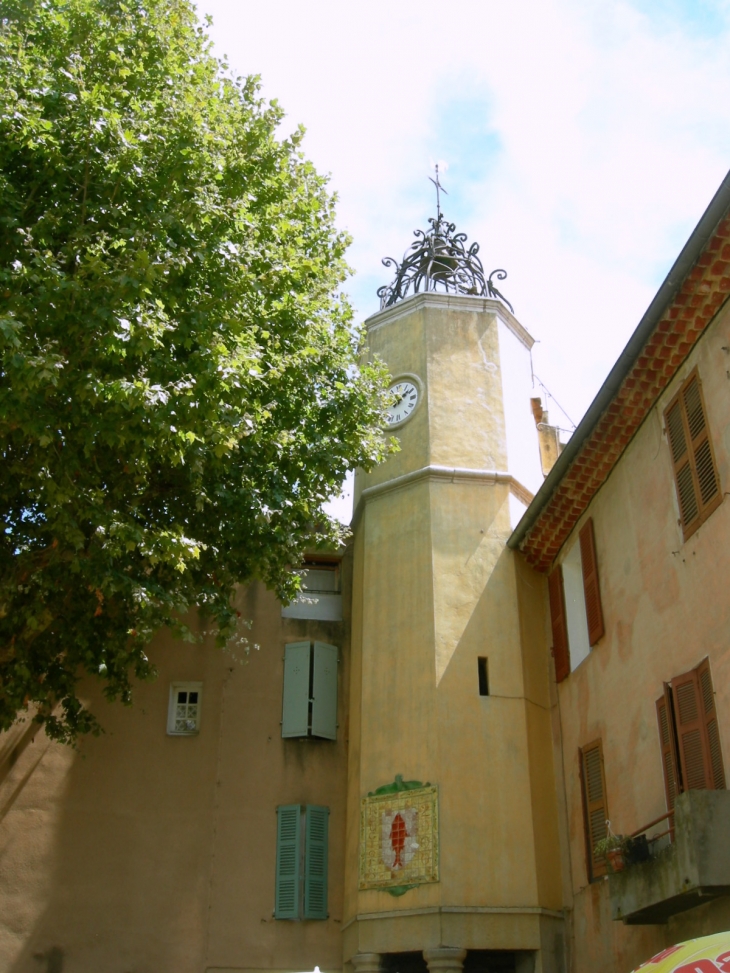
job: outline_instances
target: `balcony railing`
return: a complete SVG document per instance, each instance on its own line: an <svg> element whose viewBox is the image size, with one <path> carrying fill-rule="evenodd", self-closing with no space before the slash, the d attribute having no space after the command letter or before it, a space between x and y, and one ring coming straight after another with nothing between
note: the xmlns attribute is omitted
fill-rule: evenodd
<svg viewBox="0 0 730 973"><path fill-rule="evenodd" d="M647 839L646 845L653 848L646 861L637 861L630 867L609 876L612 918L628 924L663 924L671 916L695 907L712 898L730 894L730 791L707 791L693 790L678 796L674 812L664 815L635 832L631 837L636 841L650 829L666 820L669 827ZM667 835L671 840L659 849L656 842Z"/></svg>
<svg viewBox="0 0 730 973"><path fill-rule="evenodd" d="M629 835L625 857L629 865L642 863L658 855L663 845L657 844L663 838L668 838L670 842L674 842L674 811L670 811L638 829ZM646 834L649 830L667 821L669 827L650 835Z"/></svg>

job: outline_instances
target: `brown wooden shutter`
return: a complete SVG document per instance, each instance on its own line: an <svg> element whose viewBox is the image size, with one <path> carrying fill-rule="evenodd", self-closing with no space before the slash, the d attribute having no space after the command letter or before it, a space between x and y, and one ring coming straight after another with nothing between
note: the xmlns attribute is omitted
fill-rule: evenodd
<svg viewBox="0 0 730 973"><path fill-rule="evenodd" d="M581 749L580 753L583 790L586 840L589 882L606 874L607 868L605 857L595 855L594 850L597 842L606 837L608 812L606 797L604 766L601 741L599 740Z"/></svg>
<svg viewBox="0 0 730 973"><path fill-rule="evenodd" d="M565 607L562 567L558 565L548 577L549 597L553 642L553 651L556 679L559 684L570 672L569 648Z"/></svg>
<svg viewBox="0 0 730 973"><path fill-rule="evenodd" d="M589 640L589 645L594 646L604 634L605 630L602 609L596 556L593 520L589 518L580 531L579 536Z"/></svg>
<svg viewBox="0 0 730 973"><path fill-rule="evenodd" d="M693 670L672 680L672 690L678 741L683 790L698 789L713 789L708 747L706 743L705 722L697 670Z"/></svg>
<svg viewBox="0 0 730 973"><path fill-rule="evenodd" d="M673 811L677 795L681 792L681 781L678 774L678 768L679 764L676 743L676 733L674 725L674 718L671 689L665 682L664 687L664 694L657 702L657 711L667 806L669 811Z"/></svg>
<svg viewBox="0 0 730 973"><path fill-rule="evenodd" d="M665 420L672 455L674 472L684 537L689 537L723 500L709 433L699 376L693 373L665 412Z"/></svg>
<svg viewBox="0 0 730 973"><path fill-rule="evenodd" d="M697 669L706 733L706 744L709 756L711 780L714 789L725 789L725 779L719 735L714 694L709 665L709 660L705 660Z"/></svg>

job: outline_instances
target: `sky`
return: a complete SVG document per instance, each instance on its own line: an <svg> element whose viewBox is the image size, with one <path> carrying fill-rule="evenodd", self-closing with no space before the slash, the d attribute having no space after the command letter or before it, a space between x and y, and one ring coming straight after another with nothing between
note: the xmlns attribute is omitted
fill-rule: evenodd
<svg viewBox="0 0 730 973"><path fill-rule="evenodd" d="M552 421L568 430L578 423L730 167L730 0L466 0L451 4L429 0L265 0L198 0L198 13L214 18L210 32L218 56L225 56L236 73L261 75L263 96L277 100L287 113L282 135L300 124L307 128L304 150L338 195L339 225L354 237L348 258L354 273L345 286L361 321L378 309L377 288L391 279L382 257L400 258L418 229L435 213L435 195L429 179L438 160L447 195L441 201L445 216L479 245L486 272L504 267L509 277L499 286L534 339L534 371L552 397L539 387ZM347 521L346 501L335 509Z"/></svg>

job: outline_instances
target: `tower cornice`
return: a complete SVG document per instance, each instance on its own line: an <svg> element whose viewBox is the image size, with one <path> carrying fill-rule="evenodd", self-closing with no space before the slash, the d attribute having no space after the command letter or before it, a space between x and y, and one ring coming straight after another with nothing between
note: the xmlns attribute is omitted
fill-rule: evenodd
<svg viewBox="0 0 730 973"><path fill-rule="evenodd" d="M410 296L395 304L371 315L364 323L368 334L393 323L425 307L432 308L495 314L523 344L526 348L531 349L535 340L525 328L501 301L493 298L467 295L432 292L421 292Z"/></svg>
<svg viewBox="0 0 730 973"><path fill-rule="evenodd" d="M364 489L360 495L351 523L353 530L367 502L382 495L408 486L423 479L444 480L452 482L479 481L488 485L504 484L508 486L511 494L527 507L535 496L521 482L508 472L501 471L443 466L432 464Z"/></svg>

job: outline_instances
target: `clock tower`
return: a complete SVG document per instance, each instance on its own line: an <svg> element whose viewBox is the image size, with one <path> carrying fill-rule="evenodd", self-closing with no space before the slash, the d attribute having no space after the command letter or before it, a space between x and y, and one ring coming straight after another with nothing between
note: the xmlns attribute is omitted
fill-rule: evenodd
<svg viewBox="0 0 730 973"><path fill-rule="evenodd" d="M559 845L551 737L544 598L505 542L542 479L537 433L530 408L532 339L493 282L507 277L503 270L485 276L476 246L442 217L440 207L427 232L421 232L399 265L392 285L380 289L381 310L367 321L367 355L383 359L392 374L393 401L387 420L401 450L372 472L356 476L344 936L344 958L357 971L475 970L556 971L563 969L563 929Z"/></svg>

